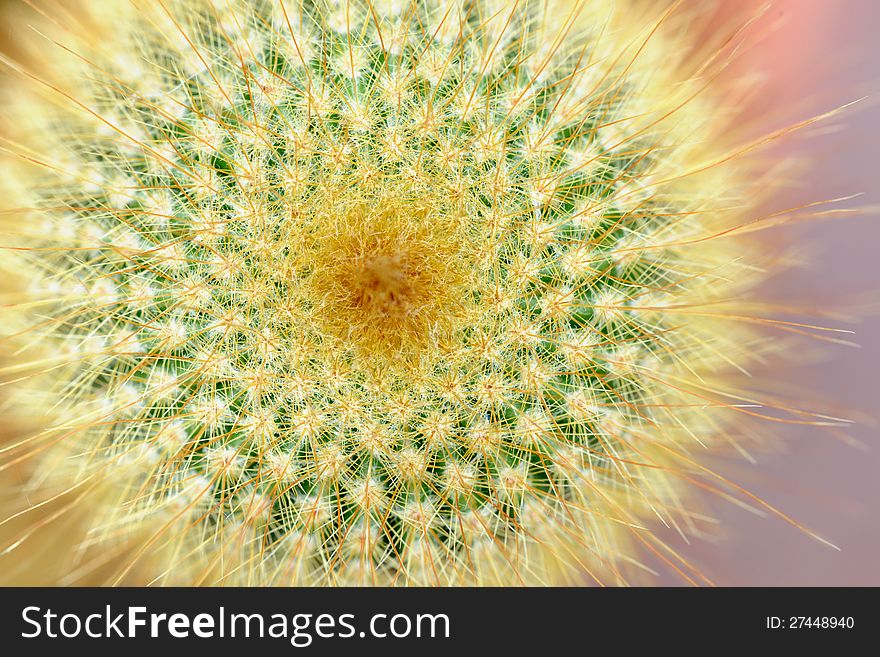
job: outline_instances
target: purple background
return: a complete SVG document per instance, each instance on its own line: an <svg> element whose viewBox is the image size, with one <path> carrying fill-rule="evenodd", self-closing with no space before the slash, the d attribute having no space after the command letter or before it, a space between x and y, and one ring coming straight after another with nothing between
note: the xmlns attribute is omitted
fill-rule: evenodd
<svg viewBox="0 0 880 657"><path fill-rule="evenodd" d="M866 95L872 95L858 107L831 121L838 131L811 131L783 147L790 152L808 153L813 163L800 187L773 201L781 207L860 192L865 195L846 204L850 207L876 206L851 218L788 228L781 232L782 241L803 243L809 256L803 268L787 272L768 283L766 295L783 302L807 302L820 309L859 306L860 321L850 324L826 320L813 323L852 329L860 349L813 343L808 352L819 346L824 358L775 370L776 378L798 382L843 415L860 421L846 433L864 444L863 449L846 444L824 431L812 428L783 428L781 450L755 455L759 464L754 467L734 458L710 460L711 466L839 546L839 553L775 517L759 517L725 502L705 498L721 526L718 540L695 539L688 545L668 531L662 535L717 585L880 585L880 432L875 422L880 406L880 318L880 215L880 65L880 2L869 0L786 0L775 3L768 17L779 29L748 56L772 78L756 111L784 108L785 119L803 119ZM662 572L659 583L680 584L682 579L669 572Z"/></svg>

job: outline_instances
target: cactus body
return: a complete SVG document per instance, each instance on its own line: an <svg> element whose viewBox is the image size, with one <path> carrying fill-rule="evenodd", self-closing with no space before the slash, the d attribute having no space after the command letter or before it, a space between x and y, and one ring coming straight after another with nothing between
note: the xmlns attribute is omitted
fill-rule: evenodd
<svg viewBox="0 0 880 657"><path fill-rule="evenodd" d="M19 204L13 250L3 254L3 266L24 280L14 308L4 314L4 332L23 358L13 400L48 412L48 426L23 447L38 463L27 489L80 491L94 510L85 544L114 545L139 536L133 560L150 564L153 581L267 584L450 584L547 583L586 573L597 581L620 583L637 543L655 544L643 527L646 516L678 517L692 453L718 441L728 405L709 392L714 375L749 361L749 334L718 328L701 310L752 284L742 248L715 236L729 225L744 188L740 160L725 161L722 106L682 69L683 47L630 18L620 2L194 2L182 0L95 15L115 27L108 39L55 55L71 72L66 85L35 85L42 98L23 101L16 122L38 126L33 144L18 149L32 157L6 166Z"/></svg>

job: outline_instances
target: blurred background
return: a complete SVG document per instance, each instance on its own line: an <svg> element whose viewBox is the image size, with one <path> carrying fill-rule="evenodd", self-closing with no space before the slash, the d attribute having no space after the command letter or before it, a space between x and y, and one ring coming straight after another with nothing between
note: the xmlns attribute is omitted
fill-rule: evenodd
<svg viewBox="0 0 880 657"><path fill-rule="evenodd" d="M857 322L819 320L805 315L802 321L853 330L858 349L835 345L805 344L804 360L775 373L776 378L796 382L835 415L858 421L841 436L818 428L774 425L773 430L781 429L781 444L771 453L753 453L759 464L752 466L735 457L712 459L708 465L840 547L838 552L776 517L761 517L714 498L704 500L719 522L717 538L692 540L689 545L671 531L663 536L717 585L859 586L880 584L880 430L876 422L880 414L880 250L880 98L880 3L873 0L774 0L755 29L764 36L743 58L742 64L766 75L760 96L749 111L775 127L804 119L866 96L857 106L784 144L782 150L810 157L810 166L802 181L773 200L774 208L863 193L843 206L867 208L846 219L798 225L756 235L807 250L804 264L769 281L764 294L779 303L808 303L819 312L837 310L861 316ZM682 583L674 573L661 572L660 583L674 585ZM741 10L743 2L721 0L721 11ZM755 8L767 3L749 1Z"/></svg>

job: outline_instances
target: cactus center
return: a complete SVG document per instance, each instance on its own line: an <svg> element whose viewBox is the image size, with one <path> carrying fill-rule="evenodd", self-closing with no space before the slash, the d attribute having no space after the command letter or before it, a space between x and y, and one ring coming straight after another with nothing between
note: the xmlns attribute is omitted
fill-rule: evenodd
<svg viewBox="0 0 880 657"><path fill-rule="evenodd" d="M410 206L384 202L378 210L363 206L337 216L323 218L317 227L315 269L312 275L315 305L322 318L323 332L334 336L385 366L393 362L407 361L423 352L425 347L448 333L461 315L464 262L458 228L450 218L433 214L427 206Z"/></svg>
<svg viewBox="0 0 880 657"><path fill-rule="evenodd" d="M353 275L351 279L351 290L354 306L366 313L386 318L395 318L418 312L419 298L424 291L424 286L420 285L418 269L411 266L407 253L403 250L391 253L367 254L353 262Z"/></svg>

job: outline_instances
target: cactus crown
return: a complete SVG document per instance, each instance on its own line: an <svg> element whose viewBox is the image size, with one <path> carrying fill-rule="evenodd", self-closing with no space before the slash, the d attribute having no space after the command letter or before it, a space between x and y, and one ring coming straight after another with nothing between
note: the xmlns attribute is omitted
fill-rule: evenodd
<svg viewBox="0 0 880 657"><path fill-rule="evenodd" d="M552 13L543 2L218 2L141 7L118 22L119 35L86 51L75 98L44 123L46 168L28 182L40 229L22 232L15 266L31 278L27 323L55 383L36 377L26 392L61 418L47 435L64 438L57 470L65 482L110 481L114 491L90 539L107 542L146 526L161 554L160 582L202 577L241 583L532 583L586 568L598 579L620 581L625 538L648 508L664 514L678 503L671 456L720 421L707 404L695 411L688 385L743 349L676 310L725 295L739 272L729 249L703 239L718 227L717 205L736 196L736 176L698 167L693 152L714 134L688 84L674 88L657 63L676 58L646 31L631 39L607 3L560 3Z"/></svg>

